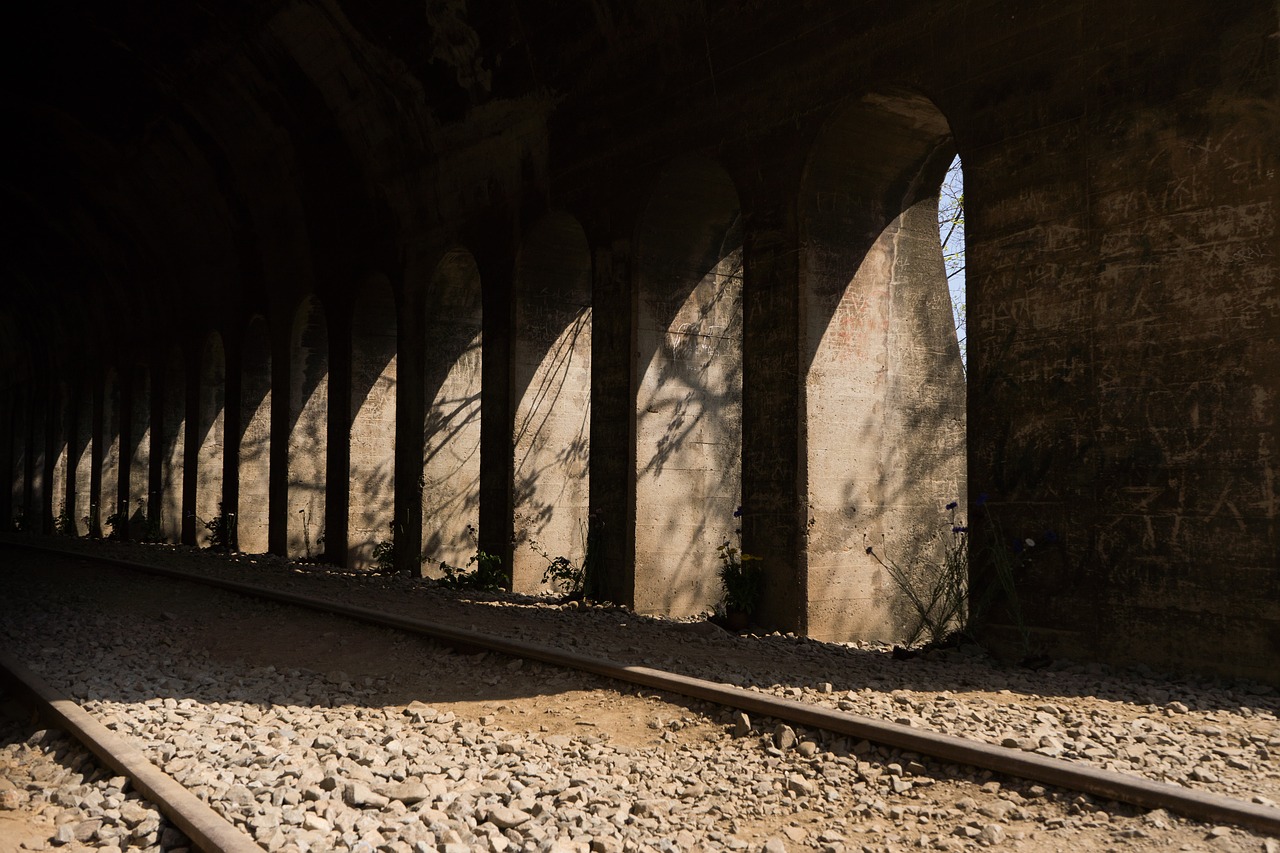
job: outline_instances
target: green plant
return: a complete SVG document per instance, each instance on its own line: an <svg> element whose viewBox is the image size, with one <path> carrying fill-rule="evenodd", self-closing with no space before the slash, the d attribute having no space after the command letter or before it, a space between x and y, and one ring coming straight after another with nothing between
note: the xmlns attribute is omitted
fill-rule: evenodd
<svg viewBox="0 0 1280 853"><path fill-rule="evenodd" d="M121 534L120 528L124 519L124 515L119 512L113 512L108 515L104 521L104 525L108 530L105 538L110 541L114 541L119 539Z"/></svg>
<svg viewBox="0 0 1280 853"><path fill-rule="evenodd" d="M391 573L395 571L395 523L388 523L390 539L377 542L372 551L372 558L378 570L382 572Z"/></svg>
<svg viewBox="0 0 1280 853"><path fill-rule="evenodd" d="M500 556L487 553L477 547L475 554L469 559L466 568L455 567L442 560L438 563L443 576L437 581L440 585L449 589L483 591L500 591L505 589L507 580ZM468 533L476 540L476 529L468 524Z"/></svg>
<svg viewBox="0 0 1280 853"><path fill-rule="evenodd" d="M953 502L946 506L950 516L950 531L938 534L942 556L939 560L908 567L903 566L893 559L885 547L883 554L868 544L865 551L887 571L897 587L915 611L916 621L904 638L904 644L909 647L922 640L927 644L941 643L955 633L967 631L970 612L968 599L969 567L968 529L956 519L957 503Z"/></svg>
<svg viewBox="0 0 1280 853"><path fill-rule="evenodd" d="M743 551L740 546L735 546L729 538L716 548L720 563L718 574L724 591L723 606L727 613L737 612L749 617L758 610L763 591L763 572L761 566L752 564L759 562L760 558ZM734 512L735 519L741 517L743 508L739 507ZM741 539L741 528L734 532Z"/></svg>
<svg viewBox="0 0 1280 853"><path fill-rule="evenodd" d="M554 586L568 600L580 600L584 597L585 589L585 572L583 568L576 566L567 558L563 556L559 556L551 560L543 576L543 582Z"/></svg>
<svg viewBox="0 0 1280 853"><path fill-rule="evenodd" d="M156 543L164 541L160 518L158 517L145 516L141 520L141 531L136 540L143 543Z"/></svg>
<svg viewBox="0 0 1280 853"><path fill-rule="evenodd" d="M552 558L536 539L529 539L528 546L536 553L548 561L548 565L543 575L542 583L550 585L568 600L583 600L586 592L586 567L589 561L589 556L585 557L581 566L575 564L569 558L562 555ZM590 549L590 536L584 536L588 553Z"/></svg>
<svg viewBox="0 0 1280 853"><path fill-rule="evenodd" d="M64 503L62 509L54 521L54 532L56 535L73 537L77 535L74 523L69 515L69 507Z"/></svg>
<svg viewBox="0 0 1280 853"><path fill-rule="evenodd" d="M442 560L439 566L444 575L437 581L440 585L450 589L482 591L500 591L505 589L506 578L500 557L478 550L468 561L467 568L452 567Z"/></svg>
<svg viewBox="0 0 1280 853"><path fill-rule="evenodd" d="M209 547L212 550L229 551L233 549L235 541L235 514L224 512L223 505L219 502L217 514L206 522L204 526L210 532Z"/></svg>
<svg viewBox="0 0 1280 853"><path fill-rule="evenodd" d="M1002 604L1017 628L1024 656L1030 652L1030 637L1022 612L1014 577L1027 568L1038 544L1030 537L1006 537L992 513L985 494L978 497L977 505L983 512L982 534L976 543L971 539L969 527L956 517L957 502L948 503L949 531L941 533L941 560L905 568L886 552L881 553L868 544L865 551L886 570L915 612L917 622L905 639L905 645L943 643L957 635L973 640L994 607ZM975 564L991 572L990 582L979 584L975 593L971 580L971 556ZM1042 544L1052 544L1058 538L1051 531L1042 534Z"/></svg>

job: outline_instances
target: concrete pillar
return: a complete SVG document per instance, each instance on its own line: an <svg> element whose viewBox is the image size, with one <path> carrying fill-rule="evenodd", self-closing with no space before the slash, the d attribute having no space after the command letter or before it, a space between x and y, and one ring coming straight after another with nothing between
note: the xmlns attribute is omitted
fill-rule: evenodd
<svg viewBox="0 0 1280 853"><path fill-rule="evenodd" d="M288 485L287 554L291 557L314 559L322 555L325 532L328 426L329 334L323 307L315 297L306 297L295 311L291 333L289 399L290 427L288 434Z"/></svg>
<svg viewBox="0 0 1280 853"><path fill-rule="evenodd" d="M115 367L107 368L104 379L100 413L101 445L102 449L99 466L98 514L101 535L117 539L123 532L120 479L121 457L121 444L120 440L122 397L121 381Z"/></svg>
<svg viewBox="0 0 1280 853"><path fill-rule="evenodd" d="M552 214L541 220L527 236L516 264L515 340L513 363L514 434L513 439L513 524L512 589L521 593L542 589L542 577L550 558L562 556L579 565L584 555L589 506L591 289L591 256L579 223L566 214Z"/></svg>
<svg viewBox="0 0 1280 853"><path fill-rule="evenodd" d="M455 251L445 256L438 265L426 296L425 325L423 456L422 483L422 550L426 570L437 575L439 562L462 568L476 551L480 509L482 337L483 316L481 282L474 258L466 251Z"/></svg>
<svg viewBox="0 0 1280 853"><path fill-rule="evenodd" d="M756 179L743 193L743 399L742 538L743 550L759 558L764 577L763 601L756 618L763 624L783 630L804 631L804 568L801 551L805 511L798 487L800 472L800 401L798 383L798 298L800 238L794 213L795 171L792 163L768 162L762 152L788 151L793 142L789 138L761 141L759 148L748 152L736 171Z"/></svg>
<svg viewBox="0 0 1280 853"><path fill-rule="evenodd" d="M638 277L635 514L635 607L641 611L686 616L713 609L722 597L717 549L726 540L738 546L736 511L741 502L742 297L741 232L737 192L725 171L710 161L691 160L672 166L662 178L637 228L636 263Z"/></svg>
<svg viewBox="0 0 1280 853"><path fill-rule="evenodd" d="M74 532L78 535L88 535L90 531L90 521L92 516L93 472L94 396L94 385L81 380L74 388L75 398L73 410L74 417L71 433L71 459L74 499L68 512Z"/></svg>
<svg viewBox="0 0 1280 853"><path fill-rule="evenodd" d="M634 605L635 577L634 567L636 422L635 403L635 290L633 286L631 238L627 237L596 246L593 251L591 434L593 438L590 462L590 524L595 528L593 577L588 577L588 596L599 599Z"/></svg>
<svg viewBox="0 0 1280 853"><path fill-rule="evenodd" d="M36 388L30 399L30 412L29 431L27 440L25 512L27 529L33 532L45 533L48 521L48 452L49 402L44 388Z"/></svg>
<svg viewBox="0 0 1280 853"><path fill-rule="evenodd" d="M365 281L356 297L351 326L351 374L349 454L348 458L350 487L347 520L346 566L350 568L369 568L375 565L374 549L381 543L392 541L391 526L394 520L397 374L397 330L395 298L387 279L377 276Z"/></svg>
<svg viewBox="0 0 1280 853"><path fill-rule="evenodd" d="M512 438L514 430L514 409L513 376L515 299L513 278L515 274L514 245L509 236L511 229L504 219L487 223L477 238L475 256L482 286L482 323L481 440L479 529L479 548L500 558L504 567L512 566L513 540L513 469Z"/></svg>
<svg viewBox="0 0 1280 853"><path fill-rule="evenodd" d="M163 394L160 413L161 421L156 445L159 458L159 505L158 516L161 534L166 542L175 543L183 540L183 505L186 434L187 369L183 351L175 346L168 350L163 369Z"/></svg>
<svg viewBox="0 0 1280 853"><path fill-rule="evenodd" d="M151 392L150 369L144 365L136 365L132 372L129 399L129 442L131 449L128 471L128 510L127 528L129 538L135 541L153 541L159 533L151 529L151 520L147 513L150 502L151 418Z"/></svg>
<svg viewBox="0 0 1280 853"><path fill-rule="evenodd" d="M225 352L220 334L216 331L209 331L204 339L199 365L199 381L197 391L197 416L193 458L187 462L187 475L194 478L194 496L195 544L203 547L211 544L211 532L206 525L224 513L222 483L224 464Z"/></svg>
<svg viewBox="0 0 1280 853"><path fill-rule="evenodd" d="M74 478L70 476L72 467L71 450L71 435L74 425L71 420L73 406L66 384L59 382L54 388L54 397L51 412L51 441L50 456L51 462L49 498L53 532L63 532L71 523L71 513L74 497Z"/></svg>
<svg viewBox="0 0 1280 853"><path fill-rule="evenodd" d="M237 507L238 549L248 553L262 553L268 550L270 499L271 429L272 421L272 371L271 342L266 322L261 316L255 316L250 321L241 340L241 433L238 444L239 459L238 463L239 485Z"/></svg>

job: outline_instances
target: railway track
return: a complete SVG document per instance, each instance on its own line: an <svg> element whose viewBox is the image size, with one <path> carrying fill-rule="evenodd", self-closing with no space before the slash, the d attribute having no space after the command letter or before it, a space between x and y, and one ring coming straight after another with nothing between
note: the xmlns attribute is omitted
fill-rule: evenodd
<svg viewBox="0 0 1280 853"><path fill-rule="evenodd" d="M914 843L919 844L921 835L932 845L998 843L1006 833L1001 820L1010 812L1029 812L1024 806L1035 799L1049 800L1040 792L1038 783L1090 794L1094 799L1086 798L1080 802L1067 798L1058 804L1066 815L1045 817L1034 825L1048 828L1032 831L1033 839L1017 839L1034 845L1034 833L1038 831L1049 836L1066 826L1072 817L1102 811L1095 803L1115 801L1141 807L1162 809L1215 824L1235 824L1266 835L1280 834L1280 812L1264 803L1252 803L1201 790L1190 790L1174 785L1156 783L1136 776L1116 774L1071 762L1059 761L1037 754L980 743L921 730L917 726L871 719L829 708L817 707L808 702L799 702L730 685L646 666L632 665L553 647L509 639L475 630L458 628L456 624L424 620L357 605L309 596L275 587L222 578L194 578L188 571L169 569L153 565L142 566L126 561L105 560L95 556L95 561L105 562L132 573L143 571L173 587L175 581L196 581L238 596L251 596L261 600L275 602L275 606L304 607L315 613L324 613L321 619L335 615L377 626L380 630L409 631L472 653L482 650L492 657L495 652L503 657L503 673L517 661L536 661L529 666L539 667L539 679L543 679L563 667L630 685L630 693L619 693L617 702L627 710L611 712L614 719L631 719L653 715L653 711L644 703L654 701L634 694L637 690L659 690L670 695L681 695L694 702L713 703L724 708L734 708L754 716L781 721L799 731L800 743L791 743L792 729L774 729L772 722L762 730L758 724L753 728L746 720L739 720L740 738L726 740L719 748L758 754L746 754L735 761L746 767L757 758L763 761L758 774L774 777L766 792L760 792L756 800L763 798L763 812L746 820L740 815L731 815L723 827L737 827L739 833L708 828L703 821L691 821L690 826L698 827L712 845L720 843L713 839L713 834L722 839L740 839L742 828L754 822L764 829L755 832L755 841L762 833L778 835L788 828L768 819L778 815L768 815L769 810L787 812L787 807L805 806L805 800L813 799L819 807L807 806L794 813L805 812L810 825L790 826L797 832L785 835L792 845L805 841L822 849L822 845L832 848L845 841L822 841L824 832L819 829L823 821L840 821L847 826L859 815L868 815L868 826L882 813L888 820L881 839L899 834L899 840L908 839L914 830ZM960 765L982 768L987 771L993 771L1025 781L1019 784L1026 794L1018 794L1018 786L1007 783L992 790L991 781L987 781L987 794L995 794L999 801L1013 806L993 806L986 811L1005 814L997 818L987 814L970 821L970 811L975 818L982 808L974 798L958 795L922 811L909 801L896 807L883 801L882 793L901 795L900 799L919 799L919 793L941 791L940 781L956 777L961 780L957 792L963 793L965 779L972 779L973 775L959 770ZM665 724L659 724L654 730L662 730L663 738L689 731L701 731L713 740L717 734L729 738L723 733L728 711L713 712L724 718L716 724L708 724L707 707L696 704L678 715L670 711L673 721L688 720L669 730ZM663 821L649 813L649 806L640 806L637 814L635 801L627 811L628 819L654 833L667 830L678 821ZM119 722L124 715L103 698L92 698L93 690L80 689L78 693L87 694L96 712L116 721L117 726L130 727ZM867 791L869 797L854 797L860 801L842 813L840 808L833 808L842 797L841 784L860 794ZM703 797L717 788L707 785L707 780L692 784L686 771L685 782L676 787L682 790L703 788ZM952 811L960 821L938 834L938 827ZM516 826L506 827L503 844L512 845L517 841L510 836L519 834ZM492 667L492 661L483 665L472 660L466 664L477 672L484 672L486 667ZM458 840L444 842L457 844L476 843L476 838L463 839L463 834L453 830ZM260 836L265 834L269 841L280 840L274 833L261 833L262 826L253 827L245 825ZM1125 838L1139 840L1147 830L1129 826L1133 833ZM524 697L534 704L547 704L547 698L534 694ZM477 825L498 826L504 821L491 817ZM893 829L909 824L910 820L916 821L905 834L893 833ZM256 697L260 700L281 699L289 699L288 691L273 697ZM362 799L344 789L342 794L343 800ZM422 725L435 725L435 719L428 719L419 712ZM576 744L577 751L581 752L580 740L570 739L566 746ZM1212 838L1230 840L1230 830ZM205 796L213 802L210 785L206 785ZM643 826L640 821L659 821L656 826ZM499 675L498 680L509 686L512 680ZM192 709L175 707L168 710L176 713ZM698 840L695 830L683 829L692 835L692 840ZM27 561L37 560L34 552L28 552ZM1120 819L1114 815L1107 815L1107 823ZM321 817L319 825L313 819L310 823L322 827L326 818ZM1051 845L1042 849L1051 849L1057 839L1047 838ZM827 836L840 835L840 831L828 830ZM867 751L871 743L880 745L872 752ZM627 748L642 748L643 744L628 744ZM721 775L731 775L721 763ZM644 748L657 748L673 739ZM564 738L565 734L552 734L548 738ZM457 719L451 721L453 731L458 728ZM489 847L498 846L490 835ZM468 677L454 672L453 679ZM575 724L588 723L592 720L575 720ZM778 794L776 803L768 797L772 794ZM723 847L732 847L732 842L726 840ZM728 795L727 799L733 800L731 792L720 792ZM499 743L512 743L507 740L501 740L495 736ZM443 838L439 834L434 840L438 843ZM905 797L914 790L916 797ZM403 703L406 712L411 703ZM374 803L382 795L374 794ZM981 789L970 780L969 785ZM160 705L168 704L172 696ZM923 825L929 831L919 831ZM1249 837L1241 833L1242 841ZM678 804L685 801L677 796ZM960 802L967 799L974 801L969 803ZM510 755L516 752L497 752ZM401 695L400 699L408 699L407 695ZM1019 833L1015 828L1008 833ZM348 634L344 628L339 634ZM282 707L291 707L287 701ZM321 783L331 777L322 777ZM478 719L485 720L482 712ZM160 610L173 616L173 612ZM528 802L517 798L515 802ZM652 771L653 765L645 765ZM197 707L196 714L203 712ZM781 767L781 776L776 772ZM662 799L651 797L645 800ZM179 621L180 617L168 621ZM581 726L585 730L592 726Z"/></svg>

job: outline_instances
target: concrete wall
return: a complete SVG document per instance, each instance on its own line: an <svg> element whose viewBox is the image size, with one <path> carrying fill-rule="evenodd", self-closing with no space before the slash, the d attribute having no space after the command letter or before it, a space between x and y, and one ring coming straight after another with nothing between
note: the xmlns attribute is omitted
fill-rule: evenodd
<svg viewBox="0 0 1280 853"><path fill-rule="evenodd" d="M115 368L108 368L105 375L100 406L99 426L101 438L101 455L97 466L99 473L99 487L97 495L97 511L94 527L102 536L119 535L122 531L118 517L121 510L119 495L120 491L121 444L120 437L122 396L120 378ZM117 516L115 525L108 525L108 518Z"/></svg>
<svg viewBox="0 0 1280 853"><path fill-rule="evenodd" d="M150 468L152 449L151 420L152 409L150 369L144 365L137 365L132 368L129 399L129 441L130 449L127 514L129 539L138 540L149 535Z"/></svg>
<svg viewBox="0 0 1280 853"><path fill-rule="evenodd" d="M454 567L464 567L476 550L480 499L482 336L481 281L473 256L463 250L448 253L438 266L428 290L425 314L425 368L424 397L426 404L423 433L422 513L422 554L425 570L438 575L441 560Z"/></svg>
<svg viewBox="0 0 1280 853"><path fill-rule="evenodd" d="M952 520L944 505L959 501L958 519L964 520L965 379L953 324L937 225L937 192L952 151L949 128L935 106L919 96L894 93L867 97L837 110L817 139L806 169L801 211L805 238L803 347L807 486L807 627L813 635L826 638L856 637L895 641L911 633L918 618L899 585L866 547L915 574L932 575L951 536Z"/></svg>
<svg viewBox="0 0 1280 853"><path fill-rule="evenodd" d="M290 404L291 426L288 439L288 555L308 559L318 557L323 551L327 470L327 431L329 342L326 319L321 304L313 297L307 297L296 309L291 327Z"/></svg>
<svg viewBox="0 0 1280 853"><path fill-rule="evenodd" d="M211 532L206 525L224 513L234 513L234 508L222 506L223 496L222 488L225 445L224 423L225 409L225 352L220 334L213 330L206 335L201 352L197 404L197 422L193 458L187 461L186 474L194 480L194 499L195 543L205 547L211 543Z"/></svg>
<svg viewBox="0 0 1280 853"><path fill-rule="evenodd" d="M70 445L71 462L74 467L73 492L68 511L76 535L87 535L90 531L89 520L92 514L90 503L92 493L93 471L94 397L92 385L82 379L73 388L76 395Z"/></svg>
<svg viewBox="0 0 1280 853"><path fill-rule="evenodd" d="M736 190L725 171L710 162L696 161L675 165L662 176L637 231L635 263L639 294L637 326L635 605L640 611L686 615L712 610L721 599L717 547L728 540L738 547L736 508L741 504L742 286L741 231Z"/></svg>
<svg viewBox="0 0 1280 853"><path fill-rule="evenodd" d="M160 467L160 501L159 518L161 534L168 543L181 542L183 530L183 507L186 431L187 375L185 360L180 349L172 348L167 352L164 365L159 442L155 445Z"/></svg>
<svg viewBox="0 0 1280 853"><path fill-rule="evenodd" d="M72 406L67 387L61 382L54 389L49 433L51 440L51 472L49 496L51 518L55 523L59 517L64 515L70 520L70 506L67 498L74 493L68 479L72 452L70 439Z"/></svg>
<svg viewBox="0 0 1280 853"><path fill-rule="evenodd" d="M350 500L349 504L346 565L350 568L368 568L374 565L374 549L380 542L391 542L393 535L392 527L396 514L394 500L394 470L396 431L397 376L397 317L394 296L387 280L375 276L364 283L357 293L352 323L351 352Z"/></svg>
<svg viewBox="0 0 1280 853"><path fill-rule="evenodd" d="M526 238L517 264L513 363L514 431L514 519L513 590L527 593L540 589L549 558L563 556L579 564L585 552L585 527L588 514L590 427L591 257L580 225L566 214L552 214L541 221Z"/></svg>
<svg viewBox="0 0 1280 853"><path fill-rule="evenodd" d="M271 391L271 343L265 318L256 316L250 320L241 342L241 433L238 444L240 489L238 498L237 529L239 550L249 553L267 552L269 535L271 415L272 400Z"/></svg>

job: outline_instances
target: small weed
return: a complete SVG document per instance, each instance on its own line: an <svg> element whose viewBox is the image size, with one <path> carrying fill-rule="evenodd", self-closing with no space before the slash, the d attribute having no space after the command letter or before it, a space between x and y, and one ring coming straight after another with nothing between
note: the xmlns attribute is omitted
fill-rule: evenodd
<svg viewBox="0 0 1280 853"><path fill-rule="evenodd" d="M125 517L121 512L113 512L108 515L104 521L104 526L107 530L105 539L109 541L118 541L121 537L121 527Z"/></svg>
<svg viewBox="0 0 1280 853"><path fill-rule="evenodd" d="M69 508L65 503L62 509L54 521L54 531L55 535L70 537L75 537L77 534L74 523L69 514Z"/></svg>
<svg viewBox="0 0 1280 853"><path fill-rule="evenodd" d="M563 556L559 556L551 560L543 576L543 583L552 585L568 600L580 600L584 597L585 587L585 572L583 568L576 566L567 558Z"/></svg>
<svg viewBox="0 0 1280 853"><path fill-rule="evenodd" d="M482 551L477 547L475 554L469 559L466 568L452 567L443 560L438 563L443 576L436 582L446 588L458 590L489 591L500 591L506 588L507 578L502 566L501 557ZM467 530L474 540L478 538L474 526L468 525Z"/></svg>
<svg viewBox="0 0 1280 853"><path fill-rule="evenodd" d="M226 513L223 509L223 505L219 502L218 509L218 514L203 524L210 533L209 546L210 550L223 551L232 551L235 543L235 513Z"/></svg>
<svg viewBox="0 0 1280 853"><path fill-rule="evenodd" d="M1031 564L1037 544L1033 538L1005 536L982 495L976 503L984 514L984 536L971 554L978 565L990 567L994 582L981 585L979 594L973 595L970 583L970 555L976 544L970 539L970 529L956 515L958 505L955 501L945 506L949 516L948 530L940 534L942 555L940 561L912 567L900 566L887 552L881 553L868 544L866 550L888 573L915 611L916 623L904 640L906 645L939 645L960 635L972 641L993 607L1002 603L1017 627L1024 655L1030 654L1030 635L1023 616L1014 578ZM1056 535L1048 532L1042 536L1044 546L1056 542Z"/></svg>
<svg viewBox="0 0 1280 853"><path fill-rule="evenodd" d="M736 547L729 538L716 548L720 560L719 577L724 590L723 607L726 612L737 612L749 617L757 611L763 594L763 572L761 566L752 564L759 562L760 558L742 551L740 546L741 532L740 527L734 531L740 543ZM743 510L739 506L734 513L734 518L740 518Z"/></svg>
<svg viewBox="0 0 1280 853"><path fill-rule="evenodd" d="M377 542L372 551L372 558L378 571L386 573L395 573L395 523L388 523L390 539Z"/></svg>

